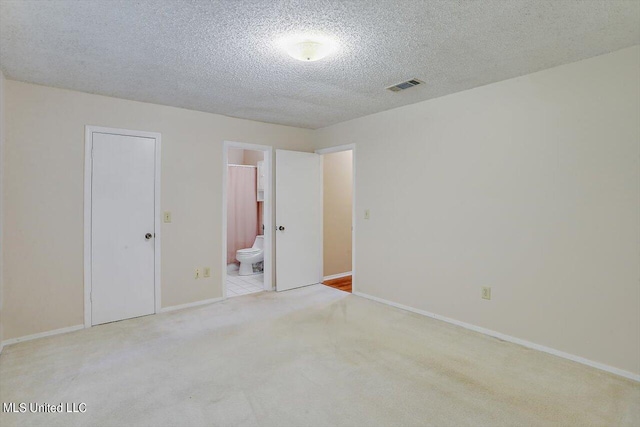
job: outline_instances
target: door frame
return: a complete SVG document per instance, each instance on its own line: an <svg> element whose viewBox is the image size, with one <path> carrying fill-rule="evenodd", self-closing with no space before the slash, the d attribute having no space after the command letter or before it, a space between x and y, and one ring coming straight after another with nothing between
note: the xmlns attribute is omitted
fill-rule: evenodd
<svg viewBox="0 0 640 427"><path fill-rule="evenodd" d="M93 133L101 133L155 139L155 166L154 189L154 299L155 313L159 313L161 308L161 205L160 201L161 191L161 133L85 125L85 159L84 182L84 328L92 328L92 303L91 299L92 279L92 254L91 250L92 238L91 232L92 206L92 165Z"/></svg>
<svg viewBox="0 0 640 427"><path fill-rule="evenodd" d="M257 151L263 152L266 172L263 212L263 219L265 227L264 232L264 267L263 284L265 292L274 290L274 256L273 233L275 225L273 221L273 163L273 147L264 145L231 141L223 141L223 148L222 210L222 264L221 273L222 295L223 299L227 299L227 290L226 286L227 272L227 192L228 170L228 149L232 148Z"/></svg>
<svg viewBox="0 0 640 427"><path fill-rule="evenodd" d="M355 262L356 258L356 200L356 143L348 144L314 150L315 153L321 155L345 151L352 151L352 258L351 262L352 290L353 294L356 290L356 266ZM321 255L321 266L320 283L322 283L324 279L324 261L323 257L324 251L324 226L323 222L324 218L324 205L323 201L324 195L324 188L323 184L324 180L323 171L324 173L324 167L321 168L321 204L323 211L321 226L321 242L322 246Z"/></svg>

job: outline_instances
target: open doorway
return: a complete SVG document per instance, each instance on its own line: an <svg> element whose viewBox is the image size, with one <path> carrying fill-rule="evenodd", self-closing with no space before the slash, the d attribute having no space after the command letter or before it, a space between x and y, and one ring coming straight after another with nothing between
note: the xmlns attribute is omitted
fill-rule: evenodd
<svg viewBox="0 0 640 427"><path fill-rule="evenodd" d="M354 181L355 149L354 145L349 145L315 151L322 156L323 190L323 284L347 292L353 292L354 232Z"/></svg>
<svg viewBox="0 0 640 427"><path fill-rule="evenodd" d="M233 142L224 143L223 215L223 255L225 268L223 268L223 294L224 298L245 295L272 289L272 275L271 262L272 258L271 193L271 165L272 151L271 147Z"/></svg>

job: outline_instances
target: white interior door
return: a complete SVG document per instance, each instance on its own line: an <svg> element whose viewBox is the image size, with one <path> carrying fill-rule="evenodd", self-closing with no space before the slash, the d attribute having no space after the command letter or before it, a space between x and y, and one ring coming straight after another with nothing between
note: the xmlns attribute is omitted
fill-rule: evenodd
<svg viewBox="0 0 640 427"><path fill-rule="evenodd" d="M155 161L156 139L94 132L92 138L91 217L91 323L95 325L155 313L154 268L155 259L154 240L155 210Z"/></svg>
<svg viewBox="0 0 640 427"><path fill-rule="evenodd" d="M321 281L322 251L321 160L319 154L281 150L276 150L276 277L276 291L282 291L317 283Z"/></svg>

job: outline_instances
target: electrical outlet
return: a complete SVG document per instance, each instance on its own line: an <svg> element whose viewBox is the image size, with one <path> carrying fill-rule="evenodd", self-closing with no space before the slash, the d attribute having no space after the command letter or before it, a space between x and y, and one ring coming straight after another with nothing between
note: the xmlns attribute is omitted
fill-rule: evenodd
<svg viewBox="0 0 640 427"><path fill-rule="evenodd" d="M366 209L364 213L364 219L366 220L370 219L370 210L368 209Z"/></svg>
<svg viewBox="0 0 640 427"><path fill-rule="evenodd" d="M482 287L482 298L487 300L491 300L491 287Z"/></svg>
<svg viewBox="0 0 640 427"><path fill-rule="evenodd" d="M200 268L196 268L195 271L195 279L199 279L201 276L201 272Z"/></svg>
<svg viewBox="0 0 640 427"><path fill-rule="evenodd" d="M210 267L204 267L203 270L203 277L207 278L210 277L211 273L211 271Z"/></svg>
<svg viewBox="0 0 640 427"><path fill-rule="evenodd" d="M171 213L170 211L165 211L163 214L163 219L164 223L170 223L172 222Z"/></svg>

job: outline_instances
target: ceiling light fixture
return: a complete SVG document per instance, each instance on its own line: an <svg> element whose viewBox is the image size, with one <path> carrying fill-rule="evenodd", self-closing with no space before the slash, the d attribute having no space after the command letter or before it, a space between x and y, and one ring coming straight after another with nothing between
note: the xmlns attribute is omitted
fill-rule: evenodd
<svg viewBox="0 0 640 427"><path fill-rule="evenodd" d="M298 35L286 37L281 39L278 44L286 51L288 55L298 60L306 62L316 61L324 58L336 51L338 47L337 42L329 37L321 35Z"/></svg>

